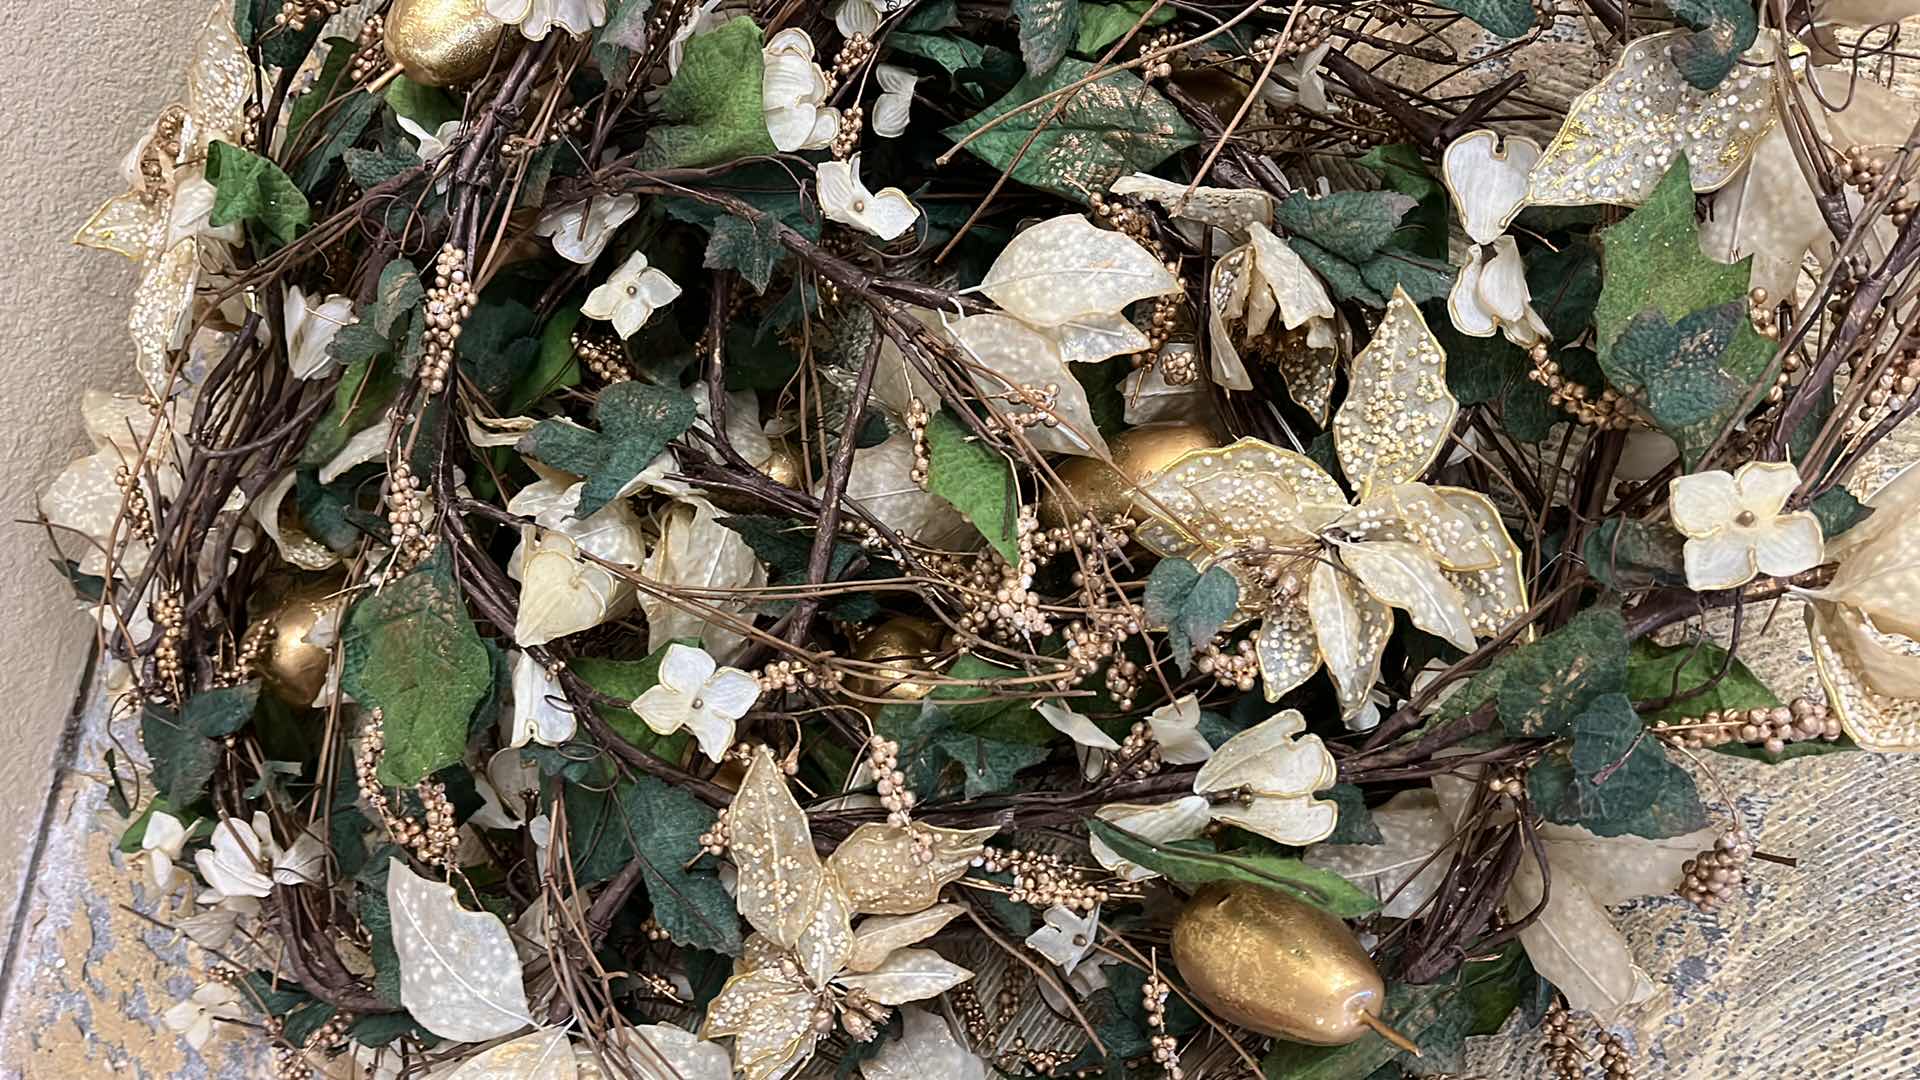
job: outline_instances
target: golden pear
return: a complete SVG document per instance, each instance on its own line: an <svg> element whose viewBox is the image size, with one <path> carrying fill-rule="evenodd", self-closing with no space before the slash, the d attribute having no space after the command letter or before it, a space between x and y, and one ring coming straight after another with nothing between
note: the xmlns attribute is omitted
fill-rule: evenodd
<svg viewBox="0 0 1920 1080"><path fill-rule="evenodd" d="M339 593L344 581L338 573L315 577L303 577L290 582L276 605L260 617L274 629L270 646L258 666L266 687L287 703L301 708L310 705L323 688L332 658L333 648L312 643L307 639L320 617L328 612L339 615L346 601Z"/></svg>
<svg viewBox="0 0 1920 1080"><path fill-rule="evenodd" d="M853 692L868 697L881 697L901 701L917 701L932 692L933 684L913 679L914 674L934 668L943 635L941 626L927 620L906 615L887 620L869 631L855 643L851 655L853 659L884 665L878 675L849 678L849 687ZM902 661L896 665L885 665L889 660Z"/></svg>
<svg viewBox="0 0 1920 1080"><path fill-rule="evenodd" d="M1095 458L1075 456L1055 467L1061 483L1083 510L1102 520L1128 513L1139 519L1132 506L1138 486L1147 482L1182 455L1194 450L1218 447L1220 443L1211 430L1202 425L1178 421L1147 424L1122 432L1108 441L1113 467ZM1041 526L1051 529L1065 524L1073 511L1059 492L1050 490L1043 494L1038 511Z"/></svg>
<svg viewBox="0 0 1920 1080"><path fill-rule="evenodd" d="M1213 883L1200 889L1173 923L1172 946L1175 963L1193 994L1222 1018L1268 1036L1319 1045L1338 1045L1353 1042L1371 1029L1411 1051L1413 1046L1378 1020L1386 996L1382 977L1346 925L1335 917L1281 892L1253 885Z"/></svg>
<svg viewBox="0 0 1920 1080"><path fill-rule="evenodd" d="M389 56L412 80L429 86L442 87L473 80L487 72L506 27L486 11L482 0L395 0L387 18L384 41Z"/></svg>

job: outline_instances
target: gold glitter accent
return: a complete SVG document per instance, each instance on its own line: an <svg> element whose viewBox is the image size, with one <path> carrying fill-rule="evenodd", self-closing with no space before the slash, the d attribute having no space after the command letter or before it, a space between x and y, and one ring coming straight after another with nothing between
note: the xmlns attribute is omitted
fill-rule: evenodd
<svg viewBox="0 0 1920 1080"><path fill-rule="evenodd" d="M1372 493L1419 477L1439 454L1460 407L1446 384L1446 356L1408 295L1397 285L1376 334L1353 362L1350 391L1333 421L1332 433L1343 470L1363 501Z"/></svg>

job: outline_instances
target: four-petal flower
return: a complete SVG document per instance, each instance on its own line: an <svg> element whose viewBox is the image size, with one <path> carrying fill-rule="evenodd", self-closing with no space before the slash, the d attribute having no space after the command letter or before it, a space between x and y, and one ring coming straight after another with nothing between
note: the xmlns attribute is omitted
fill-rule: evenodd
<svg viewBox="0 0 1920 1080"><path fill-rule="evenodd" d="M655 310L673 301L683 290L661 270L649 266L645 254L636 250L609 278L590 293L582 307L582 313L591 318L611 321L621 338L629 338L648 321Z"/></svg>
<svg viewBox="0 0 1920 1080"><path fill-rule="evenodd" d="M759 697L760 686L753 676L737 668L718 667L713 657L704 650L675 643L669 645L659 667L659 682L632 703L632 710L656 733L667 736L684 728L692 732L704 754L718 763L732 743L736 721L745 715Z"/></svg>
<svg viewBox="0 0 1920 1080"><path fill-rule="evenodd" d="M819 165L817 171L820 204L827 218L859 229L884 240L892 240L911 228L919 216L919 210L899 187L887 187L877 192L871 191L859 177L860 153L855 153L846 161L828 161Z"/></svg>
<svg viewBox="0 0 1920 1080"><path fill-rule="evenodd" d="M774 35L763 48L762 109L768 132L777 149L787 152L827 148L839 130L841 119L840 110L826 105L831 89L826 75L815 61L814 43L805 31L790 27Z"/></svg>
<svg viewBox="0 0 1920 1080"><path fill-rule="evenodd" d="M1669 484L1673 525L1687 538L1682 556L1689 587L1702 591L1739 587L1761 574L1784 578L1817 566L1823 559L1824 545L1820 521L1809 511L1782 513L1787 501L1801 483L1796 467L1784 462L1749 462L1733 473L1715 470L1675 477Z"/></svg>
<svg viewBox="0 0 1920 1080"><path fill-rule="evenodd" d="M632 194L596 197L546 213L537 222L533 230L535 235L551 237L555 251L570 261L584 265L593 263L604 250L616 229L638 213L640 200Z"/></svg>

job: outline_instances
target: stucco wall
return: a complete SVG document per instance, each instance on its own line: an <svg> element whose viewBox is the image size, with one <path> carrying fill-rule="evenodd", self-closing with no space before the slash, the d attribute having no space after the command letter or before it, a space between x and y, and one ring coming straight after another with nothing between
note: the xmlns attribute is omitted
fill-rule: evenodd
<svg viewBox="0 0 1920 1080"><path fill-rule="evenodd" d="M77 394L84 385L125 385L129 350L123 321L134 281L130 262L108 253L74 247L69 239L94 207L115 191L118 160L182 82L187 46L206 9L200 0L114 0L105 4L64 0L14 0L0 5L0 113L7 135L0 143L0 390L0 598L0 823L0 897L16 896L51 777L53 759L89 646L89 625L49 566L44 533L16 521L32 518L35 495L85 441L77 417Z"/></svg>

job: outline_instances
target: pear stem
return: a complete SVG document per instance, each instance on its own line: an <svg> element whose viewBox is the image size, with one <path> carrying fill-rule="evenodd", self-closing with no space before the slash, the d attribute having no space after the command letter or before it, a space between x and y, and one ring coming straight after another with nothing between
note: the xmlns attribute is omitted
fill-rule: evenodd
<svg viewBox="0 0 1920 1080"><path fill-rule="evenodd" d="M1381 1037L1401 1049L1418 1057L1423 1056L1421 1051L1413 1041L1381 1020L1373 1014L1362 1010L1359 1017L1360 1022L1370 1028Z"/></svg>

